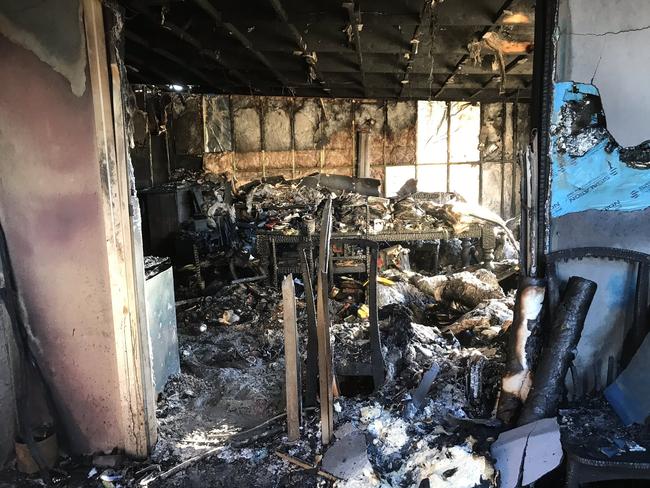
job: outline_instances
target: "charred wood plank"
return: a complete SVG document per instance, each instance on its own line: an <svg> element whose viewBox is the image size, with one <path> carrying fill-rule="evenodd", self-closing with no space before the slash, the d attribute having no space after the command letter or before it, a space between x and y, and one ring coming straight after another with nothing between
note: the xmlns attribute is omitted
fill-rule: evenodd
<svg viewBox="0 0 650 488"><path fill-rule="evenodd" d="M319 368L320 402L322 444L326 445L330 443L333 430L333 378L330 333L329 300L329 277L328 273L331 254L332 212L332 201L330 197L324 206L321 224L319 255L319 269L317 291L318 300L317 305L318 358Z"/></svg>
<svg viewBox="0 0 650 488"><path fill-rule="evenodd" d="M314 296L312 276L307 249L302 249L300 252L301 270L303 279L304 287L308 334L306 369L306 388L305 405L312 406L316 405L316 401L318 386L318 338L316 318L316 308Z"/></svg>
<svg viewBox="0 0 650 488"><path fill-rule="evenodd" d="M292 273L284 278L282 285L283 314L285 357L286 406L287 414L288 441L296 441L300 436L301 410L301 382L299 353L298 348L298 338L296 310L295 290Z"/></svg>

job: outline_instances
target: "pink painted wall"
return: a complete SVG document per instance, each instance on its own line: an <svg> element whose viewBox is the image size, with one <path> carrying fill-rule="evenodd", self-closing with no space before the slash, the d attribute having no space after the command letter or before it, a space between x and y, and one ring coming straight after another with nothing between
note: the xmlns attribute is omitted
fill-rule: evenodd
<svg viewBox="0 0 650 488"><path fill-rule="evenodd" d="M73 94L70 74L63 76L30 49L13 42L3 35L0 23L0 137L0 216L7 235L11 257L42 367L53 390L75 452L86 453L118 447L122 439L115 346L108 277L107 250L101 204L101 181L95 145L92 102L87 74L81 97ZM86 56L83 36L69 47L72 53L76 50Z"/></svg>

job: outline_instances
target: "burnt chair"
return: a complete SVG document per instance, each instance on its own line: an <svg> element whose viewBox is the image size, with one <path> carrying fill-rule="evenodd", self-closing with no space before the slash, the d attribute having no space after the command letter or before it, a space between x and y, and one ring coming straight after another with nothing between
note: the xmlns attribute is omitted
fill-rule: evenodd
<svg viewBox="0 0 650 488"><path fill-rule="evenodd" d="M558 263L591 258L628 263L636 273L636 282L634 295L631 327L623 342L620 364L612 357L607 358L607 385L613 382L619 372L625 368L641 344L648 331L647 313L650 271L650 254L630 250L601 247L587 247L561 250L546 254L546 269L548 284L549 313L556 309L560 298L560 283L558 277ZM584 483L628 479L650 480L650 438L633 440L646 444L649 452L627 452L611 458L600 451L598 443L575 438L563 432L562 443L566 456L566 488L577 488ZM579 388L576 370L572 366L571 375L574 386ZM583 382L582 395L589 393L587 382ZM611 408L608 413L615 415ZM596 390L600 386L596 380Z"/></svg>

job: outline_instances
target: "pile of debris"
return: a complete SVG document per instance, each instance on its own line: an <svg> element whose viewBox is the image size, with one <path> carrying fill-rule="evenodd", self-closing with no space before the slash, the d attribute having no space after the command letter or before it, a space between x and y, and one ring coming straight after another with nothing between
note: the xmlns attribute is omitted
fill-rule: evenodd
<svg viewBox="0 0 650 488"><path fill-rule="evenodd" d="M254 182L240 189L238 197L246 209L241 218L256 223L257 227L289 235L296 235L305 229L304 216L309 215L309 219L319 223L324 199L333 198L334 231L343 234L379 234L383 232L423 232L446 231L452 233L462 233L472 224L486 224L501 227L513 243L515 239L499 217L486 209L465 203L460 196L453 194L431 194L388 198L329 188L323 185L304 184L303 180L288 181L281 179L274 182ZM318 223L313 229L318 230Z"/></svg>
<svg viewBox="0 0 650 488"><path fill-rule="evenodd" d="M195 480L216 486L322 486L323 481L339 487L419 487L424 479L434 486L496 486L496 474L489 452L489 441L494 434L492 417L505 360L505 334L512 320L512 296L506 296L490 271L466 272L434 279L393 270L379 281L379 294L385 297L380 310L380 325L387 376L385 384L375 392L347 391L335 400L335 441L329 448L321 446L319 418L314 408L306 408L300 441L288 442L282 420L284 375L283 332L279 294L273 289L250 283L225 287L216 294L180 304L178 311L179 339L183 374L170 380L159 402L159 441L151 459L161 470L140 476L152 486L185 486ZM333 300L333 312L345 318L331 326L334 364L370 362L368 322L344 307L345 302L365 300L365 284L353 280L339 284L340 302ZM303 302L298 300L298 324L303 356L306 349L307 323ZM448 309L455 319L444 326L434 308ZM303 294L300 280L296 280L297 296ZM313 468L294 472L293 465ZM347 379L339 375L342 388ZM270 421L259 424L260 419L269 417Z"/></svg>

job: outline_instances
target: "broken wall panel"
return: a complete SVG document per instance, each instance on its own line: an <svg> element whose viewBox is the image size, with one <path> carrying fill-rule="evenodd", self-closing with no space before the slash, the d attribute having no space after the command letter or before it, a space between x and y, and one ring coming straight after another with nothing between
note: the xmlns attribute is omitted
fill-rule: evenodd
<svg viewBox="0 0 650 488"><path fill-rule="evenodd" d="M292 101L290 98L278 97L266 97L263 101L263 119L264 151L275 152L282 151L287 152L292 149L291 119Z"/></svg>
<svg viewBox="0 0 650 488"><path fill-rule="evenodd" d="M122 211L111 213L116 181L114 175L125 168L118 168L113 154L99 155L96 110L103 109L104 120L112 130L110 100L96 96L97 77L108 76L106 64L100 70L88 69L89 59L97 64L97 57L87 52L80 2L39 2L20 12L21 24L13 24L5 15L18 10L6 1L0 4L0 58L12 69L0 69L0 141L3 163L0 167L0 218L5 231L21 302L28 316L34 350L60 416L57 420L66 437L66 450L73 455L126 450L139 436L130 426L140 414L137 400L128 397L123 378L130 372L132 384L138 386L136 373L122 362L126 336L118 336L120 330L129 331L131 322L129 304L124 298L126 285L114 273L118 266L127 267L129 252L118 226L125 224ZM0 459L13 445L13 439L0 438ZM84 1L84 15L88 21L88 7L94 7L93 13L101 12L101 3ZM10 410L1 409L4 424L15 424ZM85 24L96 32L98 22ZM0 361L0 376L5 373L5 364ZM45 59L39 59L38 52L48 53ZM4 381L0 386L0 397L6 388ZM111 147L113 142L108 138L104 148ZM10 41L7 30L13 31Z"/></svg>
<svg viewBox="0 0 650 488"><path fill-rule="evenodd" d="M202 155L204 151L203 134L202 96L198 95L193 95L171 94L171 111L173 119L173 138L176 154L181 155L191 155L198 156Z"/></svg>
<svg viewBox="0 0 650 488"><path fill-rule="evenodd" d="M227 96L203 95L203 107L204 153L219 153L228 152L233 150L232 139L232 132L230 108L230 98Z"/></svg>
<svg viewBox="0 0 650 488"><path fill-rule="evenodd" d="M317 149L318 135L321 117L320 110L316 99L296 99L294 107L294 123L293 132L295 149L300 151Z"/></svg>
<svg viewBox="0 0 650 488"><path fill-rule="evenodd" d="M416 147L417 101L387 101L386 118L386 164L404 165L407 164L415 164L416 158Z"/></svg>
<svg viewBox="0 0 650 488"><path fill-rule="evenodd" d="M503 145L502 142L502 135L504 120L504 112L502 103L487 103L482 105L482 118L480 132L480 146L483 161L493 161L491 162L501 161Z"/></svg>
<svg viewBox="0 0 650 488"><path fill-rule="evenodd" d="M237 153L260 151L262 150L261 113L260 99L256 97L240 96L232 96L232 105L234 128L235 149Z"/></svg>

